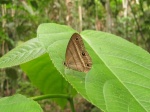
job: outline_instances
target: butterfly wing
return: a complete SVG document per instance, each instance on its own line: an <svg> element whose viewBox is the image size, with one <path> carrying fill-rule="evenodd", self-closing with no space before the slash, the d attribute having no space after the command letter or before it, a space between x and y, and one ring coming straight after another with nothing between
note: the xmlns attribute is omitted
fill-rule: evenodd
<svg viewBox="0 0 150 112"><path fill-rule="evenodd" d="M87 72L91 69L92 63L92 62L91 58L88 53L85 49L84 44L82 38L79 34L75 33L74 33L71 38L68 44L66 51L66 58L65 65L69 68L79 71L83 72Z"/></svg>

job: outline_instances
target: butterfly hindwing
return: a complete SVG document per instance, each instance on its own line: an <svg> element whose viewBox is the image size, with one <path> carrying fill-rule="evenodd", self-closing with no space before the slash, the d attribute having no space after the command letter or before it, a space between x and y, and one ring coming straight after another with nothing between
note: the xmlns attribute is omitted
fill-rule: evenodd
<svg viewBox="0 0 150 112"><path fill-rule="evenodd" d="M85 49L84 44L82 38L79 34L75 33L74 33L71 38L68 44L66 51L66 57L65 64L67 67L72 69L75 70L83 72L87 72L91 69L92 63L91 57L90 57L88 53Z"/></svg>

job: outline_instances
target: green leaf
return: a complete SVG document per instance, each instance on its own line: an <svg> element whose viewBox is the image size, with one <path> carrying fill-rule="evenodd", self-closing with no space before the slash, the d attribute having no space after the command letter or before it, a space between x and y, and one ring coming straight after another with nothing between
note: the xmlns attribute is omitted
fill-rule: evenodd
<svg viewBox="0 0 150 112"><path fill-rule="evenodd" d="M26 42L21 45L10 51L5 55L1 58L0 59L0 68L9 67L21 64L29 61L36 58L41 55L45 53L45 49L42 47L37 38L33 38L35 39L32 39Z"/></svg>
<svg viewBox="0 0 150 112"><path fill-rule="evenodd" d="M68 42L71 36L71 32L65 33L61 33L55 32L46 35L42 34L38 36L41 40L44 45L45 41L43 40L50 41L47 35L51 36L51 44L48 45L49 41L45 46L50 56L54 65L57 69L80 94L89 101L104 111L114 112L115 111L119 111L124 112L128 111L135 112L135 111L140 112L145 112L150 110L149 103L150 92L149 88L150 84L150 68L149 70L150 64L150 57L149 53L145 51L141 48L125 40L114 35L102 32L96 31L92 31L89 30L81 32L81 36L84 38L85 46L91 57L92 57L93 63L92 69L87 74L75 71L70 69L64 68L64 65L62 63L65 58L65 53ZM47 23L47 29L51 29L50 23L49 28Z"/></svg>
<svg viewBox="0 0 150 112"><path fill-rule="evenodd" d="M1 98L0 101L0 110L3 112L43 112L39 104L31 99L25 97L25 96L18 94L16 94L16 95L8 97Z"/></svg>

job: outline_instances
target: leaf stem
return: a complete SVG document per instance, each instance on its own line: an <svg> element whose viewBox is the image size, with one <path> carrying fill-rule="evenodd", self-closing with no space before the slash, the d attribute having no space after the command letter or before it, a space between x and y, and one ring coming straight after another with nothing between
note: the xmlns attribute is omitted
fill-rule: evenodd
<svg viewBox="0 0 150 112"><path fill-rule="evenodd" d="M31 99L37 101L50 98L64 98L68 100L69 101L72 112L75 112L73 100L73 97L69 96L70 95L60 94L47 94L49 95L44 95L33 97L31 97Z"/></svg>
<svg viewBox="0 0 150 112"><path fill-rule="evenodd" d="M63 98L68 99L70 96L62 94L50 94L46 95L43 95L30 98L34 100L37 101L49 98Z"/></svg>

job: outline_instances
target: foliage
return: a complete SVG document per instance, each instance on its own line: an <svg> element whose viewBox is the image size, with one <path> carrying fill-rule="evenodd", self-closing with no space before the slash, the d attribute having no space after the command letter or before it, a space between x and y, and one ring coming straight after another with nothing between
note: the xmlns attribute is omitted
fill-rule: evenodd
<svg viewBox="0 0 150 112"><path fill-rule="evenodd" d="M50 93L51 90L43 89L41 83L36 84L38 83L32 80L33 86L29 80L25 73L17 67L11 67L23 63L22 69L27 72L31 79L37 76L40 76L36 71L35 73L31 70L34 75L28 72L30 68L26 66L29 65L36 64L36 60L43 59L42 56L48 58L49 58L48 53L46 57L47 48L40 47L41 45L35 37L37 36L35 32L36 32L38 26L42 23L50 23L52 22L62 24L66 24L70 26L78 32L82 32L82 30L88 29L99 30L111 33L119 36L141 47L150 52L150 34L149 36L150 28L150 0L91 0L93 1L85 0L68 0L64 1L60 0L43 0L39 1L33 0L23 0L19 1L9 0L1 0L0 5L1 9L0 10L0 56L2 56L18 45L24 46L23 51L21 51L23 47L18 46L16 52L14 49L13 53L18 56L16 61L14 54L11 55L11 59L4 58L11 68L6 68L0 69L0 96L7 96L12 95L16 93L20 93L29 96L40 95L42 91L42 93ZM25 51L22 55L26 55L25 57L19 58L21 54L17 51L19 50L21 53ZM37 66L32 68L36 69L43 65L41 63ZM35 49L29 53L28 50L34 47L38 49ZM56 100L60 105L64 106L65 103L59 103L62 101ZM40 91L33 85L37 84L40 89ZM28 43L22 44L25 40ZM63 59L64 55L60 54ZM125 1L129 1L126 5ZM53 73L59 74L59 72L55 72ZM63 63L62 59L61 65ZM3 66L5 66L5 61Z"/></svg>
<svg viewBox="0 0 150 112"><path fill-rule="evenodd" d="M73 94L74 97L74 92L72 92L72 88L69 88L68 82L86 99L93 104L104 111L112 112L117 111L126 111L128 110L132 112L145 112L149 110L149 103L145 105L145 102L148 102L150 96L148 88L150 84L149 77L150 79L149 73L150 57L149 53L145 51L139 47L132 44L123 39L111 34L106 33L97 31L85 30L81 34L86 44L86 48L90 54L92 58L93 64L92 69L87 74L75 71L65 68L62 63L65 58L65 52L70 36L76 31L69 27L52 23L47 24L41 24L38 29L37 34L37 38L32 39L11 51L0 59L0 67L9 67L17 64L23 64L22 67L25 71L32 82L45 94L52 94L37 97L36 99L52 98L54 97L70 99ZM65 78L67 81L66 83Z"/></svg>
<svg viewBox="0 0 150 112"><path fill-rule="evenodd" d="M39 104L31 99L27 99L26 97L19 94L16 94L16 95L8 97L2 98L0 100L0 105L1 111L6 112L17 112L18 110L22 112L42 112L42 109L41 109Z"/></svg>

